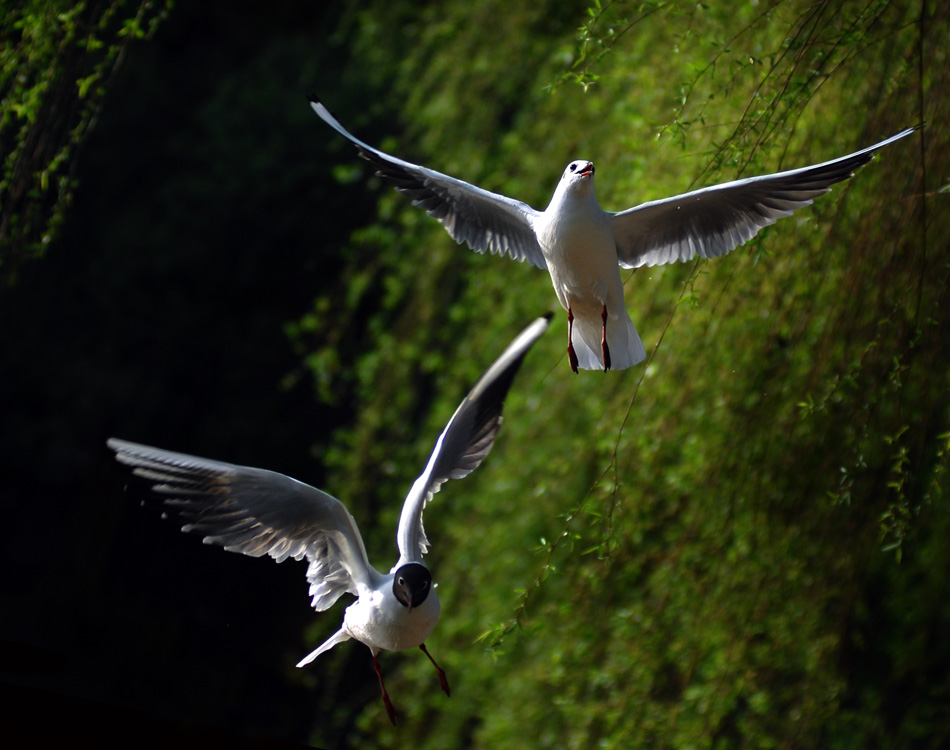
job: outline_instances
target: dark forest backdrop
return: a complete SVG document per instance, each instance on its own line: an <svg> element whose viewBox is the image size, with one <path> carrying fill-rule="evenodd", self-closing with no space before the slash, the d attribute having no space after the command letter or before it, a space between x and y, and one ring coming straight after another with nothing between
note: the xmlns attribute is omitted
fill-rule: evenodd
<svg viewBox="0 0 950 750"><path fill-rule="evenodd" d="M338 747L560 747L761 748L940 748L950 743L950 564L948 364L950 6L942 2L770 0L756 3L418 2L388 0L335 4L3 2L0 132L0 499L8 529L0 553L0 662L6 727L32 741L299 743ZM425 516L444 614L428 645L453 682L451 699L440 693L428 661L416 652L381 656L401 724L388 726L367 649L351 641L299 671L292 665L340 625L344 603L319 616L309 610L303 564L245 558L205 546L128 495L103 443L110 435L287 473L338 495L356 516L378 568L395 560L394 528L402 500L458 399L522 325L557 304L545 273L456 246L438 225L380 182L307 107L305 93L315 90L353 131L374 145L543 208L567 160L595 160L601 204L610 211L732 178L809 164L848 153L925 119L927 129L888 148L852 180L721 260L623 273L629 308L652 357L644 367L572 376L564 356L563 313L529 357L511 393L500 441L480 472L445 488Z"/></svg>

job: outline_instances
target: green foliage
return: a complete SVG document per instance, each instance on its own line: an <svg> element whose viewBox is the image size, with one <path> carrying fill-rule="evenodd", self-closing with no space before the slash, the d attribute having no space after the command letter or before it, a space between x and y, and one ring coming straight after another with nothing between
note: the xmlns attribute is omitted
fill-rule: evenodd
<svg viewBox="0 0 950 750"><path fill-rule="evenodd" d="M597 161L601 204L613 210L718 181L830 159L927 118L923 148L914 138L894 145L850 182L724 259L684 266L641 270L626 276L627 304L652 356L646 365L622 373L570 375L564 356L564 316L531 354L513 390L499 444L482 470L438 495L426 517L444 616L429 645L454 679L451 701L432 689L428 662L407 657L388 683L407 713L396 730L385 727L372 703L350 740L364 747L524 746L553 747L937 747L950 729L947 645L933 641L948 624L946 566L935 568L947 522L946 290L950 226L936 192L949 165L940 149L948 113L945 39L950 23L944 6L885 2L784 2L760 4L594 3L591 8L493 3L379 4L351 16L344 30L378 89L370 107L378 136L365 118L368 101L326 96L357 133L396 153L543 207L566 160L583 157ZM556 303L544 273L457 247L434 222L368 175L353 182L353 154L342 150L340 180L351 191L379 190L378 220L351 236L348 287L318 301L315 310L335 309L359 342L341 353L338 337L301 323L322 394L352 394L359 418L337 436L340 449L330 455L334 487L349 497L402 497L463 390L523 324ZM378 506L379 534L369 546L386 550L399 507ZM898 607L926 589L932 606L910 613ZM900 694L890 683L895 671L905 676ZM943 673L921 661L926 648Z"/></svg>
<svg viewBox="0 0 950 750"><path fill-rule="evenodd" d="M19 265L29 257L39 256L58 233L76 185L74 159L96 118L111 77L133 41L148 37L169 11L172 0L102 3L38 0L19 2L4 0L0 5L4 24L0 40L0 277L8 283L14 279Z"/></svg>

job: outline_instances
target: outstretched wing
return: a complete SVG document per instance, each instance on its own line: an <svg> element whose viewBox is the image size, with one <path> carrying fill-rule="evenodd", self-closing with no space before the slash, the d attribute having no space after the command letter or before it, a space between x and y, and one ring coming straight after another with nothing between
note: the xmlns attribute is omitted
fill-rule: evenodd
<svg viewBox="0 0 950 750"><path fill-rule="evenodd" d="M400 558L395 568L412 561L421 561L429 546L422 523L422 514L426 503L448 479L463 478L477 468L490 451L501 425L503 404L515 376L529 349L548 327L551 318L550 314L536 320L524 329L479 379L457 409L437 441L424 472L415 481L405 501L398 526L397 541Z"/></svg>
<svg viewBox="0 0 950 750"><path fill-rule="evenodd" d="M381 576L369 563L357 525L342 503L328 494L279 473L220 462L137 444L113 438L106 441L119 462L131 468L133 474L151 485L153 491L165 497L164 504L175 508L185 521L182 531L202 533L204 543L220 545L227 550L257 557L268 555L280 563L288 558L309 559L308 576L314 608L321 611L329 607L345 592L358 594L358 588L372 586Z"/></svg>
<svg viewBox="0 0 950 750"><path fill-rule="evenodd" d="M829 191L831 185L849 178L857 168L869 162L876 151L908 135L921 127L915 125L879 143L847 156L813 166L725 183L666 199L651 202L611 215L620 265L626 268L655 265L688 260L695 257L710 258L725 254L752 238L763 228L811 203L814 198Z"/></svg>
<svg viewBox="0 0 950 750"><path fill-rule="evenodd" d="M311 106L321 119L356 146L361 156L375 167L378 174L411 198L413 203L438 220L457 242L466 244L476 252L506 255L520 261L525 261L546 270L546 263L532 227L532 221L540 213L524 203L486 190L428 168L410 163L377 150L349 133L316 97L310 96Z"/></svg>

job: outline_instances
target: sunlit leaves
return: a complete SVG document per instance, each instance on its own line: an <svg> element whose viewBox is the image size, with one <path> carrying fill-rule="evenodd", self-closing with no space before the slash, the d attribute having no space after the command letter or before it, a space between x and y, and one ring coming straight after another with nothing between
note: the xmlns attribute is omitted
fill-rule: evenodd
<svg viewBox="0 0 950 750"><path fill-rule="evenodd" d="M94 121L111 75L120 62L129 41L146 37L166 15L172 1L131 3L91 4L83 2L37 1L2 4L5 30L0 36L0 180L0 281L11 282L21 261L42 253L45 246L55 238L75 187L72 160Z"/></svg>
<svg viewBox="0 0 950 750"><path fill-rule="evenodd" d="M943 291L948 277L946 212L931 212L930 244L923 247L917 147L908 140L886 151L854 179L723 259L623 273L627 304L651 357L646 365L620 373L568 373L562 315L529 356L511 394L499 443L481 470L440 493L426 517L444 616L433 638L450 645L466 681L464 702L429 702L405 730L417 745L522 746L527 726L537 747L814 747L830 736L845 705L890 701L887 672L869 668L860 687L852 678L862 641L900 661L897 643L915 634L909 622L892 620L895 635L861 620L877 576L888 579L888 594L911 597L913 581L891 570L919 566L936 542L920 519L945 496L947 461ZM597 160L600 204L614 210L728 179L812 163L867 145L917 120L915 7L898 3L776 2L743 4L607 3L510 9L497 2L390 8L366 18L355 38L379 76L383 58L393 61L379 94L396 123L383 128L395 152L543 207L565 161L582 156ZM523 323L555 304L548 278L532 269L460 249L403 197L384 190L370 227L352 237L351 291L340 291L342 318L361 322L354 362L314 359L353 381L359 419L330 458L336 481L363 496L401 497L462 390ZM937 81L947 78L938 44L921 66ZM337 112L363 112L367 102L334 103ZM948 28L945 11L925 33ZM379 512L396 516L397 502Z"/></svg>

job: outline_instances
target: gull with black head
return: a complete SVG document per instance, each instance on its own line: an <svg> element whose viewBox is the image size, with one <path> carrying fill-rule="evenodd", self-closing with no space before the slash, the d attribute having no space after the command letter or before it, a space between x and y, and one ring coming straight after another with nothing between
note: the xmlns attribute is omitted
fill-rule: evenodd
<svg viewBox="0 0 950 750"><path fill-rule="evenodd" d="M479 379L452 416L437 441L423 473L415 481L404 502L396 535L399 558L388 574L379 573L371 564L355 520L340 501L320 490L276 472L229 464L115 439L107 441L117 460L126 466L186 520L183 531L202 533L204 542L255 557L268 555L280 563L288 558L309 560L307 575L314 609L324 612L346 592L359 598L345 610L342 628L296 665L301 668L334 646L351 638L364 643L371 651L387 714L394 724L396 713L385 686L377 654L381 652L420 648L436 668L442 690L449 696L450 690L446 675L429 653L424 643L439 619L440 607L430 571L422 560L429 546L422 523L423 507L448 479L463 478L479 466L491 449L501 426L504 400L527 352L549 325L550 315L539 318L524 329Z"/></svg>

